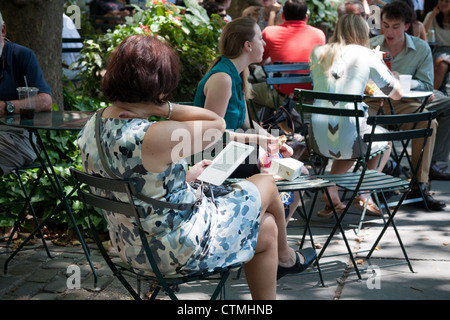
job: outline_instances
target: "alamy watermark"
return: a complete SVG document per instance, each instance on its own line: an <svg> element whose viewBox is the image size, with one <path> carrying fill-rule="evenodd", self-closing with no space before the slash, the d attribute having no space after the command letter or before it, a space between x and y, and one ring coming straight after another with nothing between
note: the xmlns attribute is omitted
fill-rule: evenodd
<svg viewBox="0 0 450 320"><path fill-rule="evenodd" d="M380 267L376 266L370 266L366 271L369 277L366 282L367 288L370 290L376 289L379 290L381 289L381 271Z"/></svg>
<svg viewBox="0 0 450 320"><path fill-rule="evenodd" d="M369 7L371 12L368 18L367 19L367 23L369 24L369 28L372 29L380 29L381 27L381 8L375 5L372 5Z"/></svg>
<svg viewBox="0 0 450 320"><path fill-rule="evenodd" d="M75 289L80 289L81 287L81 271L79 266L75 265L69 265L66 271L66 275L68 275L67 281L66 282L67 288L72 290Z"/></svg>
<svg viewBox="0 0 450 320"><path fill-rule="evenodd" d="M69 28L74 28L74 25L76 29L81 29L81 10L79 6L77 5L71 5L66 8L65 14L73 21L73 25L68 25L64 27Z"/></svg>

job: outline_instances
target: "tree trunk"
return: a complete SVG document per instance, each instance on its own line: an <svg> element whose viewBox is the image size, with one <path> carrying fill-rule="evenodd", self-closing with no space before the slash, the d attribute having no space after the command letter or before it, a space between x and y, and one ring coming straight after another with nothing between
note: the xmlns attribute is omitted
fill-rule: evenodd
<svg viewBox="0 0 450 320"><path fill-rule="evenodd" d="M32 49L36 55L40 64L44 77L52 89L52 93L53 103L58 105L59 109L63 109L61 49L62 47L62 18L64 7L64 0L1 0L0 4L0 8L6 27L8 40Z"/></svg>

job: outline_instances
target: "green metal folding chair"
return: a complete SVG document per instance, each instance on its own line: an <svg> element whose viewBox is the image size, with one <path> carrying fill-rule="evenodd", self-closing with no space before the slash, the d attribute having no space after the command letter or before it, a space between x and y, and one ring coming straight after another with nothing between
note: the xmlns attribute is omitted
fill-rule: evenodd
<svg viewBox="0 0 450 320"><path fill-rule="evenodd" d="M177 300L176 292L180 284L200 280L218 280L218 283L211 297L211 301L215 299L220 295L224 298L225 283L230 273L230 269L239 268L241 264L234 265L211 272L207 272L190 276L166 277L160 272L143 228L141 222L147 215L142 206L135 205L136 198L137 194L134 183L128 181L99 177L84 173L76 169L70 168L71 174L77 183L77 191L80 198L84 205L84 211L88 219L90 228L96 243L104 259L114 274L135 300L141 300L141 291L140 289L142 281L151 283L153 290L150 301L156 298L161 289L173 300ZM117 215L121 215L135 220L141 242L144 249L145 256L149 263L152 269L151 274L147 272L140 272L124 262L113 262L108 253L103 246L96 229L90 217L89 212L89 207L93 207L113 212ZM117 193L125 194L129 202L123 202L95 194L91 190L93 189L106 194ZM130 276L137 280L137 286L132 286L125 276ZM120 236L119 232L116 236Z"/></svg>
<svg viewBox="0 0 450 320"><path fill-rule="evenodd" d="M391 157L395 163L393 171L401 170L404 175L408 178L410 178L410 168L414 167L408 148L410 144L410 140L403 140L399 142L400 152L396 148L392 148ZM416 202L422 202L426 210L430 211L428 207L427 203L425 199L425 195L423 189L419 189L421 195L417 198L404 200L404 204ZM420 106L412 113L421 113L425 108L428 101L432 94L432 92L424 92L422 98L423 100ZM387 98L387 102L389 103L390 111L390 115L396 115L393 103L391 99ZM399 124L394 123L390 125L389 129L397 131L401 130ZM403 159L406 159L406 166L400 166L400 163L402 163ZM383 110L384 109L380 108L377 113L378 115L383 114ZM417 123L415 123L413 127L414 129Z"/></svg>
<svg viewBox="0 0 450 320"><path fill-rule="evenodd" d="M409 268L413 271L412 267L394 220L395 215L405 199L416 179L418 167L421 161L425 144L432 131L430 125L435 116L435 112L425 112L417 114L401 115L378 115L369 117L367 123L373 126L371 134L365 134L359 142L367 144L367 149L363 157L354 160L361 162L358 171L332 175L328 174L322 175L320 177L334 183L342 190L350 194L347 206L339 217L333 207L333 211L336 223L318 256L322 257L328 245L339 227L343 236L348 252L359 278L361 277L354 258L354 253L350 249L341 224L355 198L361 194L368 194L372 196L381 210L388 216L388 220L384 220L384 226L379 236L370 250L366 258L370 257L389 226L393 228ZM378 171L366 169L368 162L374 155L371 150L373 141L401 141L418 138L423 138L423 145L419 162L413 170L411 180L406 180L388 175ZM334 116L355 118L355 129L359 135L359 118L364 117L364 112L358 109L358 103L362 101L362 96L303 90L296 90L299 100L298 107L301 115L305 113L329 115ZM375 133L375 125L382 125L413 123L419 121L428 121L428 128L381 133ZM353 103L354 108L345 109L317 106L303 102L304 98L315 100L327 100L334 103L339 102ZM395 190L400 191L402 195L392 211L383 193Z"/></svg>

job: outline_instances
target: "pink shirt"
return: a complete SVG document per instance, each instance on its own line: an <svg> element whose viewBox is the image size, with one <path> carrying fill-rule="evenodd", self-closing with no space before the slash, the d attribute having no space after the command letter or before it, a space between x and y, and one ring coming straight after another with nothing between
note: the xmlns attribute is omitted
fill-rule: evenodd
<svg viewBox="0 0 450 320"><path fill-rule="evenodd" d="M310 62L310 54L313 48L318 45L322 45L326 43L326 38L324 32L317 28L307 25L306 21L289 20L280 25L267 27L263 30L262 35L263 39L266 43L265 50L263 56L263 61L270 57L272 62L279 61L302 62ZM290 84L286 85L281 85L279 91L285 94L293 92L296 87L307 89L312 89L311 85L301 85Z"/></svg>

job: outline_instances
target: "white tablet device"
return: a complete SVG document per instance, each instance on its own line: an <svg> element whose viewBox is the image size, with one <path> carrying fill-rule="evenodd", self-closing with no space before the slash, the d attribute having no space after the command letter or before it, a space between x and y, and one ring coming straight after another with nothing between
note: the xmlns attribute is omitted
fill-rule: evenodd
<svg viewBox="0 0 450 320"><path fill-rule="evenodd" d="M236 169L252 152L254 149L254 147L249 145L233 141L230 141L226 146L213 160L211 164L200 175L197 179L206 182L216 185L221 185Z"/></svg>

